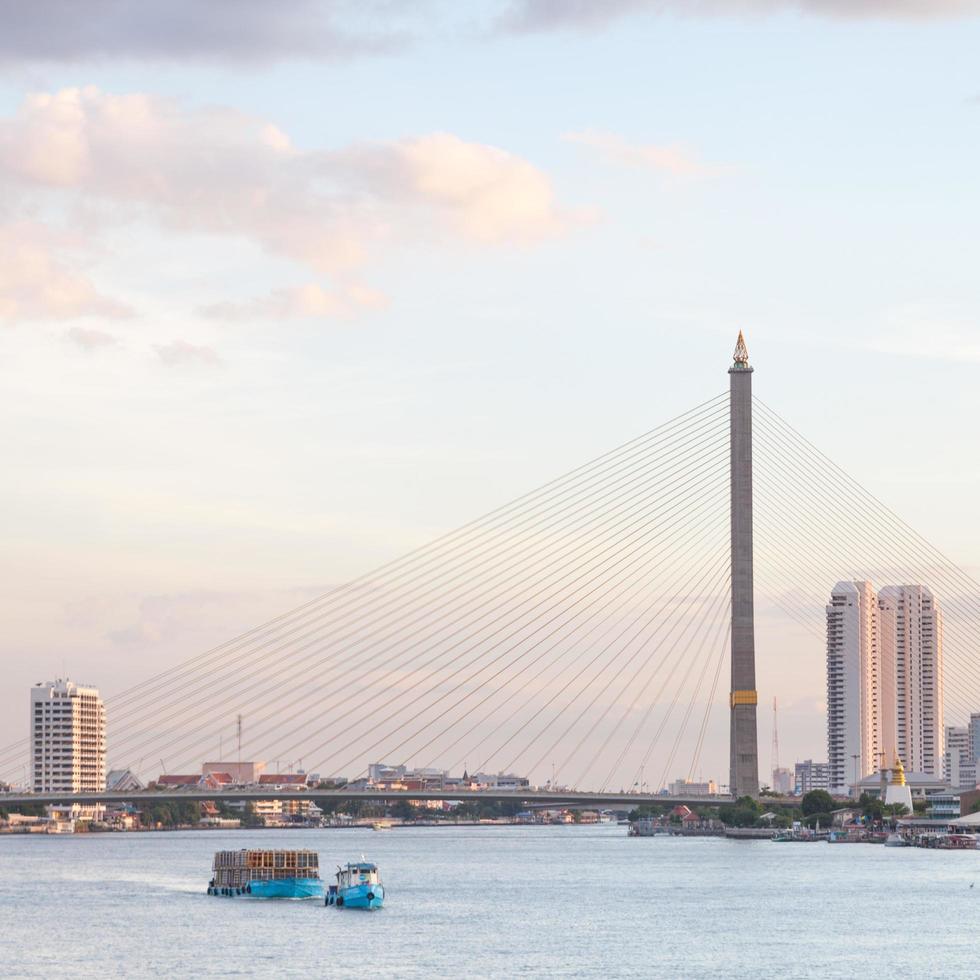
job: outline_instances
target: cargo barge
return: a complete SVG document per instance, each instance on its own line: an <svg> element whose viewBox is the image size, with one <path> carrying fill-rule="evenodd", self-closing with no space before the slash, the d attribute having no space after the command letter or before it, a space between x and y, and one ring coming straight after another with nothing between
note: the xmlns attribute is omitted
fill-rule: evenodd
<svg viewBox="0 0 980 980"><path fill-rule="evenodd" d="M229 897L307 899L324 897L324 887L319 875L318 852L307 850L243 850L215 852L213 864L213 876L206 891L210 895Z"/></svg>

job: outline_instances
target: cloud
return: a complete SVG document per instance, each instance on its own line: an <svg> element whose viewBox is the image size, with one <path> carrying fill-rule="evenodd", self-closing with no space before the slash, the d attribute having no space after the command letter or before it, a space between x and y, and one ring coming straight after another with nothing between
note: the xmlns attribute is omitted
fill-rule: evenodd
<svg viewBox="0 0 980 980"><path fill-rule="evenodd" d="M169 367L201 366L206 367L215 367L221 365L221 359L212 347L195 345L184 340L178 339L166 345L158 345L153 348L162 362Z"/></svg>
<svg viewBox="0 0 980 980"><path fill-rule="evenodd" d="M376 248L394 243L414 244L419 237L452 238L493 245L533 242L569 231L582 217L557 205L550 179L531 163L503 150L440 133L385 143L360 144L337 150L298 150L282 131L267 121L228 108L186 109L174 101L143 94L111 95L91 87L29 96L14 117L0 120L0 177L23 187L98 203L121 219L149 215L173 230L243 237L274 253L299 261L318 273L334 273L363 264Z"/></svg>
<svg viewBox="0 0 980 980"><path fill-rule="evenodd" d="M500 24L505 31L530 32L569 28L584 29L600 27L633 14L675 14L683 16L756 16L792 12L837 19L918 20L963 18L980 16L980 0L604 0L600 3L590 0L514 0L503 8Z"/></svg>
<svg viewBox="0 0 980 980"><path fill-rule="evenodd" d="M653 145L631 144L620 136L606 132L590 130L565 134L563 138L568 141L592 148L606 159L626 165L666 173L678 177L694 177L711 176L723 172L723 168L703 163L689 150L678 144Z"/></svg>
<svg viewBox="0 0 980 980"><path fill-rule="evenodd" d="M267 0L126 0L86 0L82 3L71 0L0 0L3 28L0 34L0 63L125 59L135 60L272 62L294 57L334 60L398 49L409 39L396 7L385 0L294 0L284 3L271 3Z"/></svg>
<svg viewBox="0 0 980 980"><path fill-rule="evenodd" d="M360 284L350 284L334 289L327 289L316 283L309 283L299 287L276 290L266 296L242 303L219 303L204 309L205 315L220 319L238 320L257 317L275 319L314 318L318 319L335 318L352 318L364 313L384 309L388 304L388 298L382 293Z"/></svg>
<svg viewBox="0 0 980 980"><path fill-rule="evenodd" d="M18 222L0 227L0 322L59 319L93 316L108 318L127 317L131 312L128 307L101 294L90 281L73 266L86 259L86 247L75 236L55 231L35 222Z"/></svg>
<svg viewBox="0 0 980 980"><path fill-rule="evenodd" d="M118 338L107 332L95 328L73 327L66 332L65 339L87 352L92 352L118 345Z"/></svg>
<svg viewBox="0 0 980 980"><path fill-rule="evenodd" d="M530 242L564 233L581 217L558 209L549 178L532 164L497 147L466 142L451 134L439 133L393 143L355 147L337 156L337 162L351 180L357 180L379 198L395 204L424 205L442 214L461 237L487 243Z"/></svg>

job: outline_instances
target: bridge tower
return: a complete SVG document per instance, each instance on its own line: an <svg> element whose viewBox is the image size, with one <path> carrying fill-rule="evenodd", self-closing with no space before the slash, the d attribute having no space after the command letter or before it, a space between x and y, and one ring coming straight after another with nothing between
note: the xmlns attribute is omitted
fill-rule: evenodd
<svg viewBox="0 0 980 980"><path fill-rule="evenodd" d="M743 335L740 330L734 354L734 362L730 369L730 482L731 504L731 667L730 722L730 792L734 797L758 795L757 693L755 683L753 571L752 414L751 368Z"/></svg>

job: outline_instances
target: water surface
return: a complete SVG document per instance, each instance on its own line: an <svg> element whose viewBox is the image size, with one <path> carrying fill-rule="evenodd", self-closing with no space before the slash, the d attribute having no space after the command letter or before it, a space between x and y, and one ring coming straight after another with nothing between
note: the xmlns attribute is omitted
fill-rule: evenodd
<svg viewBox="0 0 980 980"><path fill-rule="evenodd" d="M851 977L862 974L925 978L980 977L980 852L943 852L864 845L792 844L714 839L627 838L622 826L486 827L273 831L237 831L0 837L0 976L39 977L81 972L98 977L316 977L367 975L410 978L455 977ZM243 847L310 847L319 851L324 876L338 863L365 855L379 863L387 888L386 907L378 912L341 911L312 902L263 902L206 896L212 852Z"/></svg>

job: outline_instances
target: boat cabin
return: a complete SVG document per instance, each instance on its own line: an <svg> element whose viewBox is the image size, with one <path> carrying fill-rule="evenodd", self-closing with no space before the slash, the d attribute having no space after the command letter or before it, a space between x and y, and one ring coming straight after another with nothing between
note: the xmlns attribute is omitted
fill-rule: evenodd
<svg viewBox="0 0 980 980"><path fill-rule="evenodd" d="M338 866L337 876L338 888L346 888L359 885L372 885L380 883L380 876L376 865L369 862L353 862L343 866Z"/></svg>

